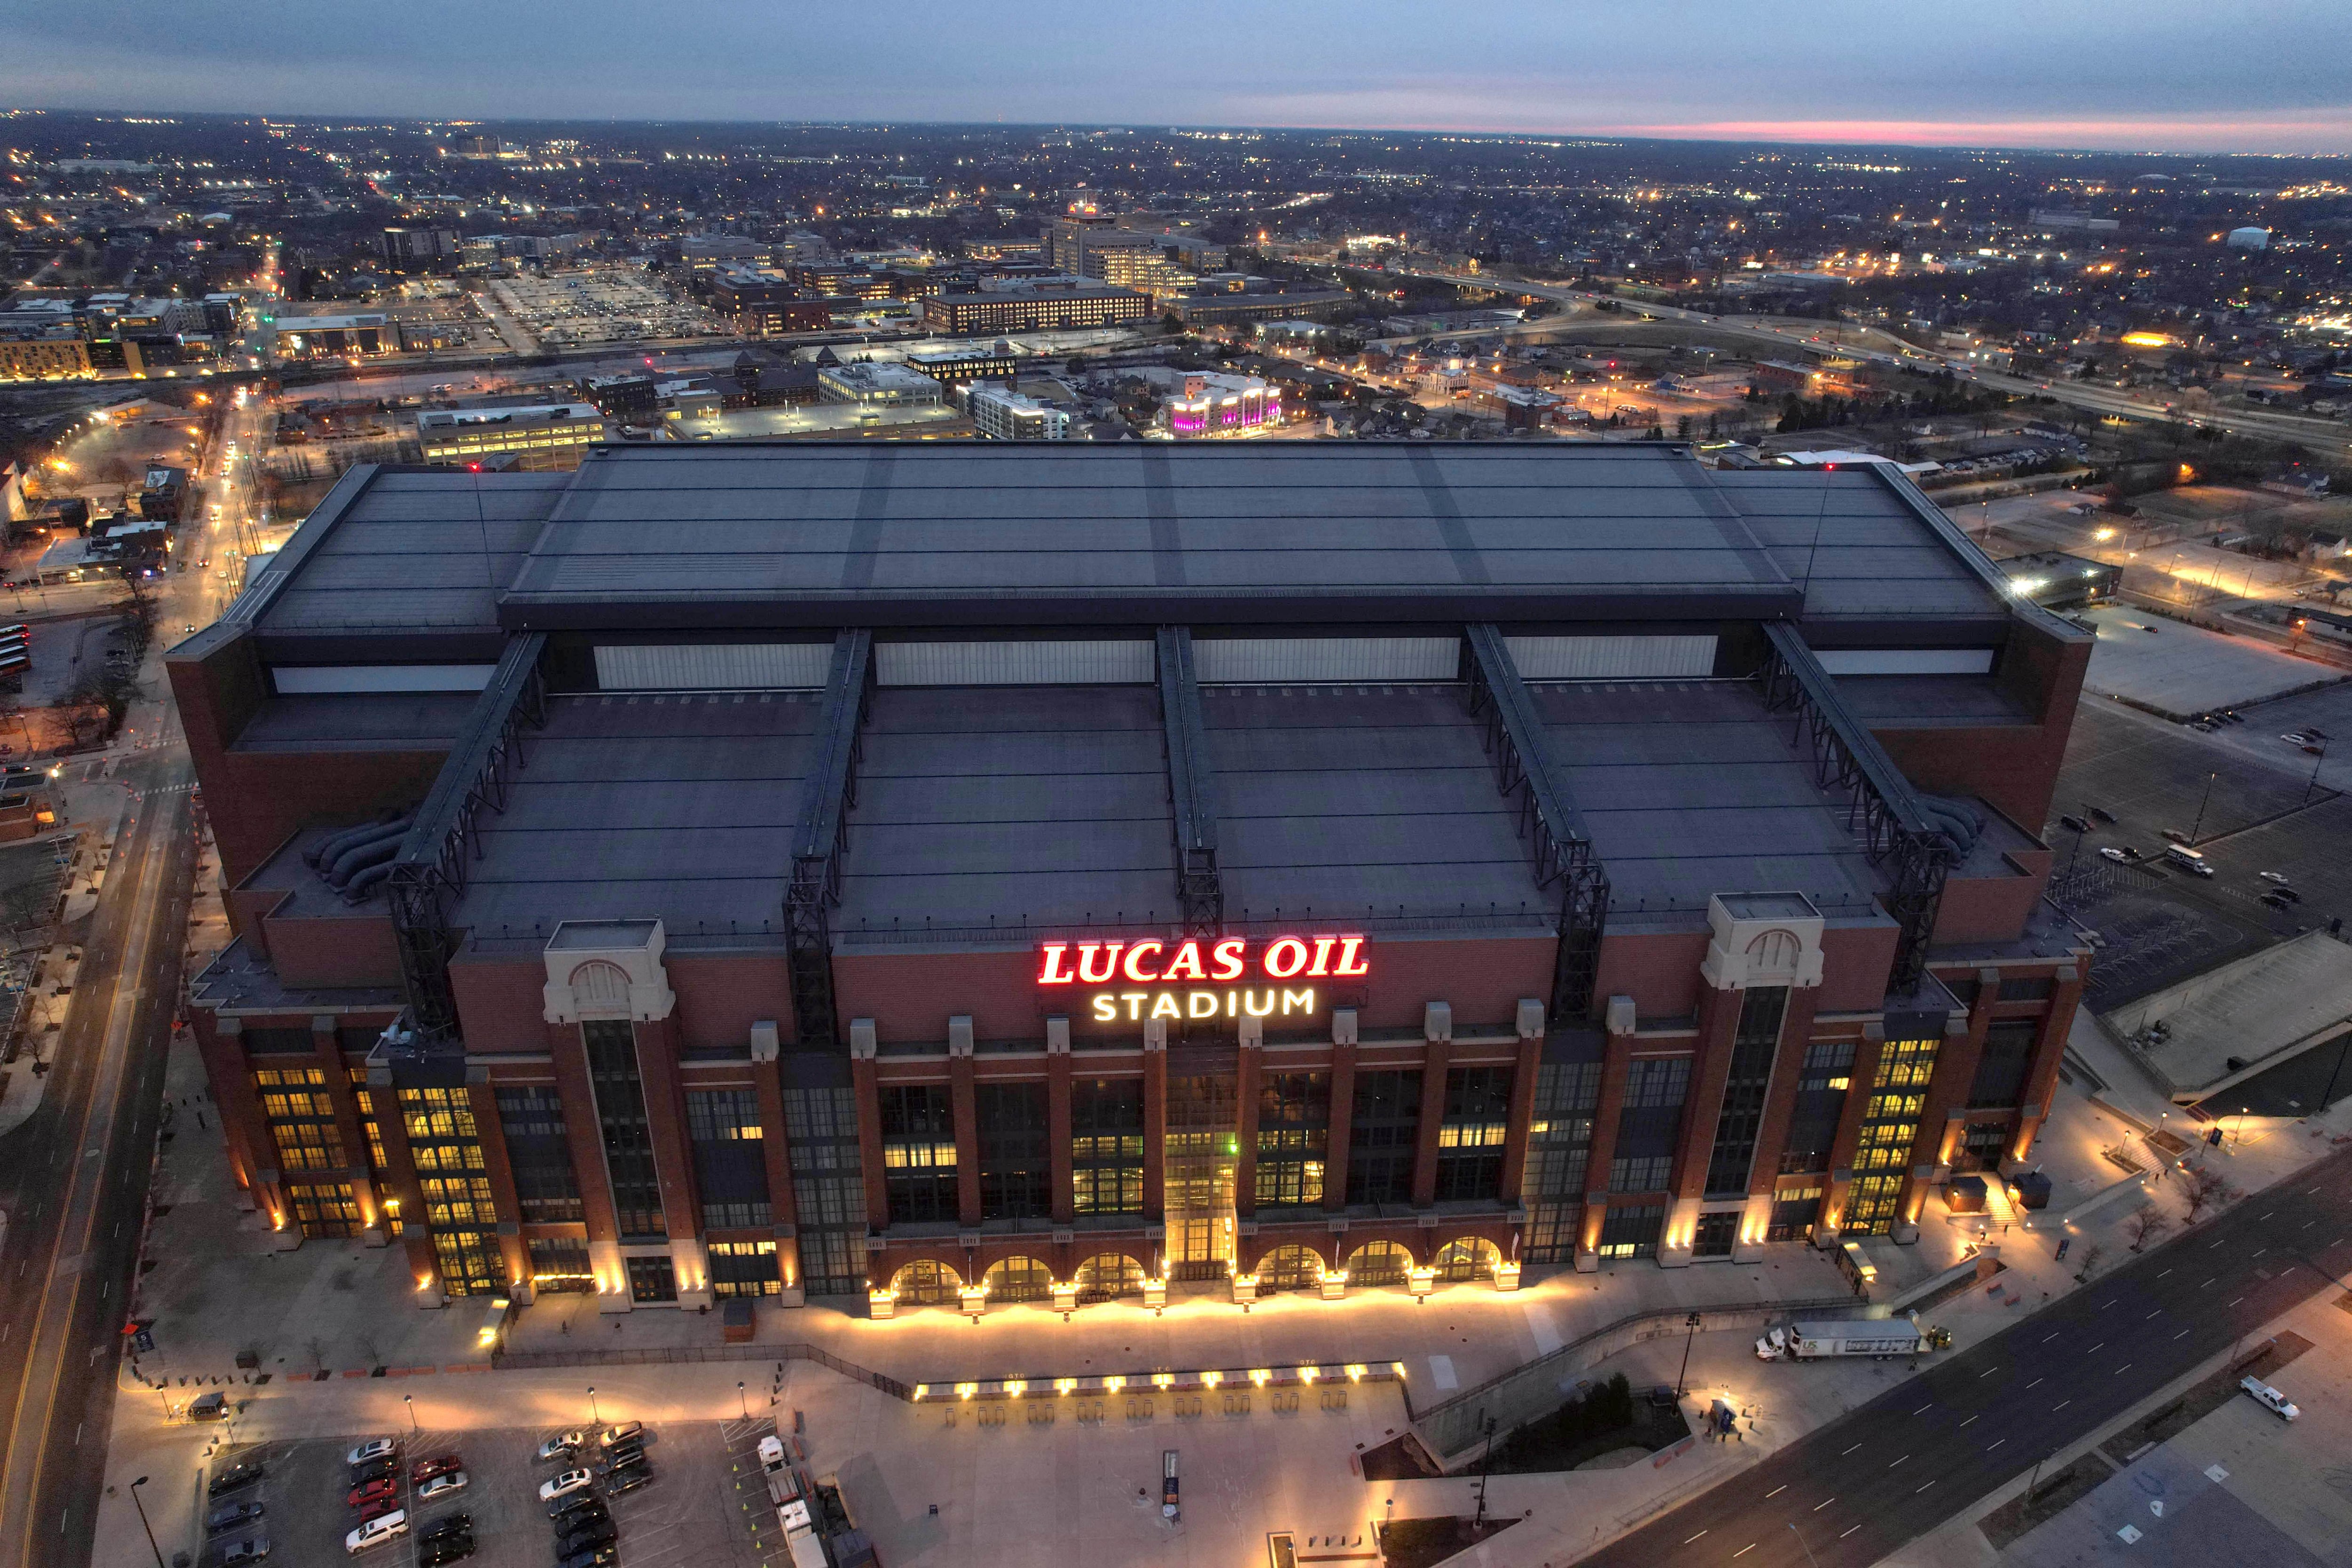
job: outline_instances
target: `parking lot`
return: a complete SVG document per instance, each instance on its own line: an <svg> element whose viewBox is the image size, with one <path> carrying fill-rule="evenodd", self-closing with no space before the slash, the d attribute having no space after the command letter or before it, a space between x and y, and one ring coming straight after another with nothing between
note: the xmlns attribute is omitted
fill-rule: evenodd
<svg viewBox="0 0 2352 1568"><path fill-rule="evenodd" d="M2078 712L2044 839L2057 854L2054 897L2105 941L2089 982L2089 1003L2100 1012L2271 942L2352 913L2352 869L2341 849L2352 837L2352 798L2311 787L2307 775L2221 733L2208 735L2111 703L2088 699ZM2204 879L2162 868L2167 827L2190 832L2215 875ZM2059 814L2083 815L2095 805L2117 818L2114 825L2095 823L2076 851L2076 835L2055 821ZM2286 876L2301 901L2279 910L2259 901L2273 886L2258 874L2268 869ZM2153 866L2116 867L2097 855L2108 847L2137 848ZM2271 732L2276 726L2257 709L2237 731Z"/></svg>
<svg viewBox="0 0 2352 1568"><path fill-rule="evenodd" d="M417 1568L423 1535L452 1514L470 1515L476 1551L463 1561L471 1568L547 1568L556 1561L547 1507L537 1496L540 1484L588 1458L540 1462L535 1451L552 1428L490 1428L446 1435L428 1430L399 1435L402 1499L409 1506L410 1531L355 1559L374 1568ZM752 1526L768 1521L744 1510L734 1484L730 1438L744 1436L717 1423L670 1423L646 1430L645 1446L654 1481L606 1501L619 1532L617 1563L625 1568L758 1568L772 1560L753 1542ZM214 1474L238 1461L258 1459L267 1468L263 1480L213 1500L209 1507L257 1498L267 1510L261 1520L223 1532L207 1543L199 1568L215 1568L224 1545L257 1534L271 1542L270 1564L345 1561L344 1538L358 1516L345 1502L352 1487L346 1453L375 1433L306 1442L266 1444L224 1450L213 1462ZM468 1485L456 1493L417 1507L408 1475L417 1462L448 1454L462 1456Z"/></svg>

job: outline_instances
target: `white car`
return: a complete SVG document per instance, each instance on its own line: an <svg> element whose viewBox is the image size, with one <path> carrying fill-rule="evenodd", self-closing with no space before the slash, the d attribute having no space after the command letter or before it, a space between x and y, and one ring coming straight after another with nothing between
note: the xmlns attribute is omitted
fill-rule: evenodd
<svg viewBox="0 0 2352 1568"><path fill-rule="evenodd" d="M347 1553L355 1555L408 1533L409 1523L404 1510L396 1510L368 1521L347 1532L345 1542Z"/></svg>
<svg viewBox="0 0 2352 1568"><path fill-rule="evenodd" d="M540 1445L536 1452L537 1459L543 1462L563 1458L585 1445L586 1434L582 1429L570 1429L554 1434Z"/></svg>
<svg viewBox="0 0 2352 1568"><path fill-rule="evenodd" d="M2290 879L2287 874L2275 871L2266 870L2257 873L2261 879L2281 886L2290 885Z"/></svg>
<svg viewBox="0 0 2352 1568"><path fill-rule="evenodd" d="M2119 864L2132 864L2136 858L2118 847L2104 847L2097 852L2104 858Z"/></svg>
<svg viewBox="0 0 2352 1568"><path fill-rule="evenodd" d="M416 1489L415 1498L420 1502L428 1501L465 1489L470 1481L467 1474L461 1470L443 1474L430 1479Z"/></svg>
<svg viewBox="0 0 2352 1568"><path fill-rule="evenodd" d="M2292 1422L2299 1418L2299 1409L2276 1389L2254 1377L2249 1376L2242 1380L2240 1387L2264 1407L2285 1421Z"/></svg>
<svg viewBox="0 0 2352 1568"><path fill-rule="evenodd" d="M365 1442L349 1450L346 1458L347 1465L357 1467L396 1454L399 1446L396 1438L382 1437Z"/></svg>
<svg viewBox="0 0 2352 1568"><path fill-rule="evenodd" d="M538 1497L543 1502L549 1502L583 1489L590 1486L593 1479L592 1472L585 1468L576 1468L560 1474L539 1487Z"/></svg>
<svg viewBox="0 0 2352 1568"><path fill-rule="evenodd" d="M643 1421L626 1421L605 1428L600 1435L600 1447L609 1449L625 1442L641 1437L645 1429Z"/></svg>

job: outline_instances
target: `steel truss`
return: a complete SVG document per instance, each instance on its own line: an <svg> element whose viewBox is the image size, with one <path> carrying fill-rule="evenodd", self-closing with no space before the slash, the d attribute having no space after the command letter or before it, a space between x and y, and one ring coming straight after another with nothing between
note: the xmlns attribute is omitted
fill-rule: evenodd
<svg viewBox="0 0 2352 1568"><path fill-rule="evenodd" d="M856 772L875 686L871 630L855 629L837 633L814 764L805 783L785 905L785 930L797 1040L803 1047L838 1044L841 1035L832 963L829 910L841 900L842 859L847 847L849 814L856 802Z"/></svg>
<svg viewBox="0 0 2352 1568"><path fill-rule="evenodd" d="M1170 792L1176 868L1176 889L1186 936L1213 941L1223 932L1223 898L1217 858L1217 827L1192 636L1187 626L1160 626L1157 633L1157 670Z"/></svg>

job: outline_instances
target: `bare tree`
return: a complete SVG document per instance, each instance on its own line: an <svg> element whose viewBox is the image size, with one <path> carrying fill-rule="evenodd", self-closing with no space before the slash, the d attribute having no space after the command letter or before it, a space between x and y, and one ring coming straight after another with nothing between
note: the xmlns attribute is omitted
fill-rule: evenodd
<svg viewBox="0 0 2352 1568"><path fill-rule="evenodd" d="M2103 1258L2105 1250L2100 1244L2094 1242L2085 1247L2080 1257L2080 1267L2074 1277L2078 1282L2085 1282Z"/></svg>
<svg viewBox="0 0 2352 1568"><path fill-rule="evenodd" d="M2203 1213L2225 1201L2228 1195L2226 1180L2220 1172L2200 1164L2184 1170L2187 1217L2189 1224L2196 1224Z"/></svg>
<svg viewBox="0 0 2352 1568"><path fill-rule="evenodd" d="M2171 1219L2152 1205L2140 1207L2126 1223L2131 1237L2130 1251L2139 1253L2150 1240L2170 1227Z"/></svg>

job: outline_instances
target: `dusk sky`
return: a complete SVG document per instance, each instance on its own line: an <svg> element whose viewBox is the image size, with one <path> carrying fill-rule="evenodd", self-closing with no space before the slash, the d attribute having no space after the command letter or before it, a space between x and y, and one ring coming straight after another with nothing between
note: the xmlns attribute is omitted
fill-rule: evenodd
<svg viewBox="0 0 2352 1568"><path fill-rule="evenodd" d="M1639 5L1494 0L1465 5L1377 0L1190 0L1144 5L667 3L657 0L405 0L386 5L305 0L79 0L17 13L0 80L9 106L395 117L1064 121L1092 124L1319 126L2218 152L2352 153L2352 0L1799 0L1776 5L1671 0Z"/></svg>

